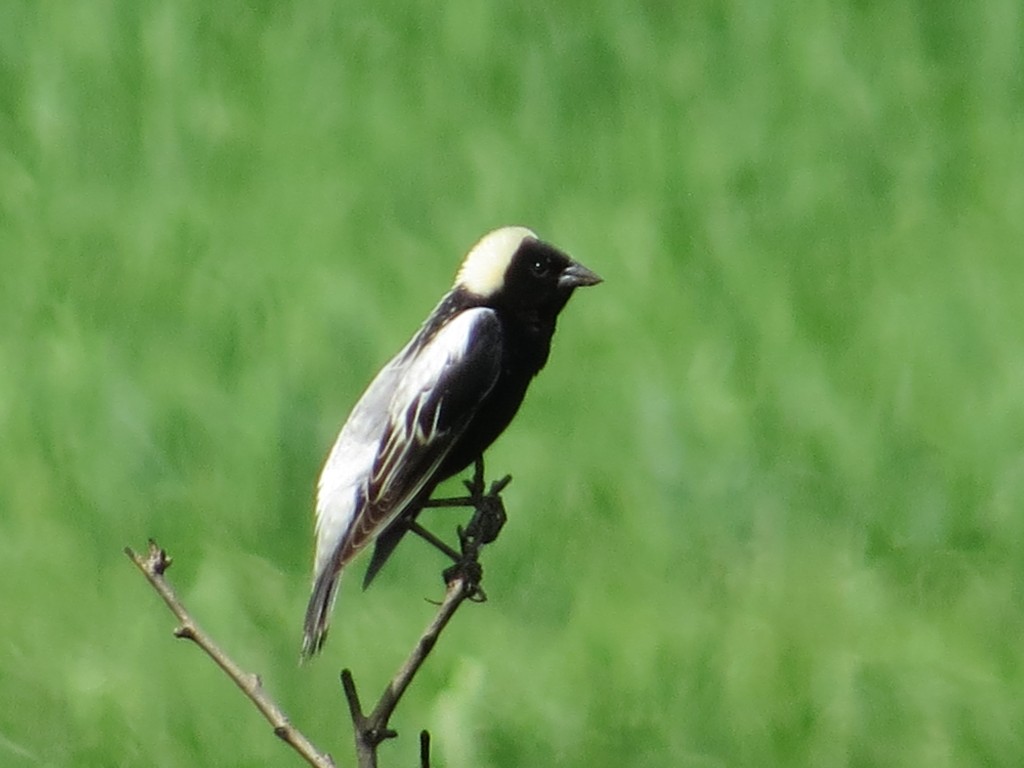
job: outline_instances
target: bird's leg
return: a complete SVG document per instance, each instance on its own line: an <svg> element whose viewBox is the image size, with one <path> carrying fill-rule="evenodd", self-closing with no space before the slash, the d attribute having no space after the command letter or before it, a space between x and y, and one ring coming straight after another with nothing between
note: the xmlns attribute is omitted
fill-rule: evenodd
<svg viewBox="0 0 1024 768"><path fill-rule="evenodd" d="M489 490L485 493L486 484L483 457L479 456L475 462L473 479L463 481L470 495L463 497L427 500L420 507L456 507L473 506L476 511L465 529L461 527L457 528L464 558L467 542L478 540L481 545L494 541L507 518L500 495L511 481L510 474L492 483ZM409 529L432 543L438 543L435 536L411 521Z"/></svg>
<svg viewBox="0 0 1024 768"><path fill-rule="evenodd" d="M461 554L438 537L415 521L408 522L408 530L429 543L456 562L461 558Z"/></svg>
<svg viewBox="0 0 1024 768"><path fill-rule="evenodd" d="M474 463L474 474L471 480L463 481L472 498L478 498L482 497L485 486L485 472L483 456L481 453Z"/></svg>
<svg viewBox="0 0 1024 768"><path fill-rule="evenodd" d="M482 455L474 462L474 473L472 479L463 481L469 495L467 496L425 500L421 508L456 507L476 507L489 496L497 496L510 483L512 478L508 475L492 484L489 492L485 494L486 485L484 475L484 464Z"/></svg>
<svg viewBox="0 0 1024 768"><path fill-rule="evenodd" d="M473 478L464 482L469 495L462 497L428 500L422 503L420 508L455 507L474 507L474 513L466 526L457 527L459 543L458 550L450 546L433 533L417 523L413 514L405 523L406 529L428 542L452 560L453 564L442 573L447 584L459 576L472 586L472 600L483 601L486 597L479 585L482 575L479 557L482 547L496 539L507 519L501 494L511 480L511 476L506 476L487 487L484 472L484 463L481 455L475 462Z"/></svg>

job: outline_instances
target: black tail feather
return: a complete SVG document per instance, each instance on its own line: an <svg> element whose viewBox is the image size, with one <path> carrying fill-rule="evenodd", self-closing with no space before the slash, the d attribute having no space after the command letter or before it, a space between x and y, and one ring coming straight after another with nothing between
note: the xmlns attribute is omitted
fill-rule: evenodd
<svg viewBox="0 0 1024 768"><path fill-rule="evenodd" d="M329 627L330 617L336 597L340 579L340 572L333 569L327 570L317 578L307 608L304 625L304 634L300 658L300 662L307 660L320 651L325 641Z"/></svg>
<svg viewBox="0 0 1024 768"><path fill-rule="evenodd" d="M408 530L409 524L416 516L402 516L396 520L377 536L373 552L363 580L363 590L367 588L384 565Z"/></svg>

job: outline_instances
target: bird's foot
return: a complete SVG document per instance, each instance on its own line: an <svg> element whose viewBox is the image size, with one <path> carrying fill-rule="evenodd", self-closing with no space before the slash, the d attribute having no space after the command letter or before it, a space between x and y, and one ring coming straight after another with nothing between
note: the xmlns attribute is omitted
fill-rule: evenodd
<svg viewBox="0 0 1024 768"><path fill-rule="evenodd" d="M482 548L496 539L507 520L507 514L500 494L512 479L510 475L492 483L488 490L485 482L483 461L481 457L476 463L473 478L464 482L470 495L465 500L476 509L466 527L459 526L457 530L459 540L460 554L454 559L455 563L443 572L444 581L449 584L456 578L462 577L471 589L471 599L480 602L486 601L486 595L480 586L483 571L478 559Z"/></svg>

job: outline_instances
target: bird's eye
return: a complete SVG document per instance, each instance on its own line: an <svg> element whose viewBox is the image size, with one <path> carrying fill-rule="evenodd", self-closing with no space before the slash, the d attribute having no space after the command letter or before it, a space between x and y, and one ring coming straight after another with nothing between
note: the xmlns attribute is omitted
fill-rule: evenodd
<svg viewBox="0 0 1024 768"><path fill-rule="evenodd" d="M550 269L550 262L546 259L538 258L531 261L530 270L532 275L539 278L544 277L547 275Z"/></svg>

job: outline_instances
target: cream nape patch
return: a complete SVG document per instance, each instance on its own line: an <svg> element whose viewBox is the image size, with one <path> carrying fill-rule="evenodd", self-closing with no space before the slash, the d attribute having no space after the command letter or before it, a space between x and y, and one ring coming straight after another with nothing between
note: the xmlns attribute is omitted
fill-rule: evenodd
<svg viewBox="0 0 1024 768"><path fill-rule="evenodd" d="M525 238L538 239L536 234L527 228L519 226L509 226L497 229L487 234L474 245L466 257L456 277L455 284L478 296L485 297L491 296L501 289L506 271L515 254Z"/></svg>

